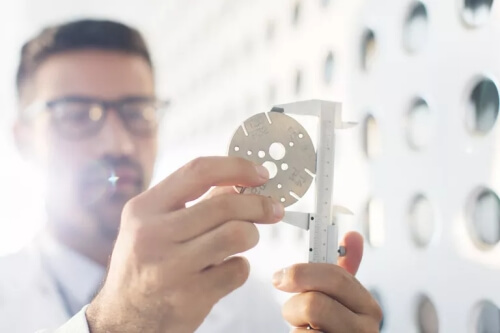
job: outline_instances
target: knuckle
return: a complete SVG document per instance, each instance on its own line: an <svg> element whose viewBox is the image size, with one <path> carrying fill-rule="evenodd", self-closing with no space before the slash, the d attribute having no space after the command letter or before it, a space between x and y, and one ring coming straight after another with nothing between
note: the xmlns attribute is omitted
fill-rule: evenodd
<svg viewBox="0 0 500 333"><path fill-rule="evenodd" d="M252 247L256 245L258 241L259 235L256 227L252 223L235 221L229 221L227 225L225 232L223 233L223 237L226 242L234 246L239 250L242 251Z"/></svg>
<svg viewBox="0 0 500 333"><path fill-rule="evenodd" d="M374 300L372 300L374 304L373 305L373 315L378 325L379 324L382 322L384 316L383 311L380 305Z"/></svg>
<svg viewBox="0 0 500 333"><path fill-rule="evenodd" d="M140 202L137 198L133 198L126 203L122 211L121 218L120 231L128 233L134 235L141 232L144 227L143 218L141 217L141 213Z"/></svg>
<svg viewBox="0 0 500 333"><path fill-rule="evenodd" d="M224 194L226 195L221 195L212 199L216 210L219 212L223 213L225 215L231 216L234 208L233 197L233 196L229 194Z"/></svg>
<svg viewBox="0 0 500 333"><path fill-rule="evenodd" d="M138 214L140 210L140 200L137 198L139 197L135 197L131 199L124 205L124 207L122 211L122 220L127 220L131 218L133 219L134 216L138 215Z"/></svg>
<svg viewBox="0 0 500 333"><path fill-rule="evenodd" d="M241 258L238 259L240 260L236 260L234 264L234 272L232 276L233 276L235 282L238 286L243 284L247 279L249 275L250 272L249 267L245 259Z"/></svg>
<svg viewBox="0 0 500 333"><path fill-rule="evenodd" d="M340 290L345 287L349 285L352 281L352 279L350 275L343 269L339 267L341 269L337 269L337 274L334 274L332 278L332 283L334 287L336 290Z"/></svg>
<svg viewBox="0 0 500 333"><path fill-rule="evenodd" d="M185 172L191 177L201 177L205 174L207 170L206 163L206 158L204 157L199 157L192 160L185 165Z"/></svg>
<svg viewBox="0 0 500 333"><path fill-rule="evenodd" d="M261 207L262 214L264 219L269 219L273 217L274 216L273 209L273 205L270 199L266 197L262 197L261 195L260 199Z"/></svg>
<svg viewBox="0 0 500 333"><path fill-rule="evenodd" d="M378 322L376 325L374 322L368 321L364 321L360 326L357 331L357 332L362 333L379 333L380 331Z"/></svg>
<svg viewBox="0 0 500 333"><path fill-rule="evenodd" d="M304 284L305 277L305 273L303 268L301 264L297 264L289 267L286 271L287 279L292 285L296 286L300 286Z"/></svg>
<svg viewBox="0 0 500 333"><path fill-rule="evenodd" d="M176 243L177 242L182 242L184 239L184 233L185 223L181 223L183 222L178 220L180 219L174 217L170 215L162 216L159 225L161 225L162 232L161 232L165 240Z"/></svg>
<svg viewBox="0 0 500 333"><path fill-rule="evenodd" d="M314 327L318 327L322 326L322 314L327 306L324 298L319 293L315 292L309 292L305 294L304 293L303 311L309 323Z"/></svg>

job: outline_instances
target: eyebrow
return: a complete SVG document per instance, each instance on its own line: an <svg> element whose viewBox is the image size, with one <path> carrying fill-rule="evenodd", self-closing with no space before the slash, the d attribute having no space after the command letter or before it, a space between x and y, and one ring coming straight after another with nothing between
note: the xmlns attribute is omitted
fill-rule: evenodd
<svg viewBox="0 0 500 333"><path fill-rule="evenodd" d="M158 100L156 96L152 95L125 95L117 99L105 99L88 95L81 95L74 94L70 95L67 95L47 101L48 105L61 101L87 102L118 102L120 103L127 102L155 101Z"/></svg>

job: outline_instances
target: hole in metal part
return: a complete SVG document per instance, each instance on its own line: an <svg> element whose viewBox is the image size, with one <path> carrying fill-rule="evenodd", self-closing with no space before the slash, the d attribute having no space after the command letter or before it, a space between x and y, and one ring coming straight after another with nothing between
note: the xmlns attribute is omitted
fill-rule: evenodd
<svg viewBox="0 0 500 333"><path fill-rule="evenodd" d="M281 200L281 202L285 202L286 201L285 197L282 197Z"/></svg>
<svg viewBox="0 0 500 333"><path fill-rule="evenodd" d="M241 125L243 131L244 131L245 136L248 136L249 135L247 130L244 124Z"/></svg>
<svg viewBox="0 0 500 333"><path fill-rule="evenodd" d="M292 147L294 146L294 142L289 142L289 146Z"/></svg>
<svg viewBox="0 0 500 333"><path fill-rule="evenodd" d="M239 146L235 146L234 149L234 151L238 152L240 149L240 147Z"/></svg>
<svg viewBox="0 0 500 333"><path fill-rule="evenodd" d="M283 163L281 166L281 169L284 171L288 170L288 164L287 163Z"/></svg>
<svg viewBox="0 0 500 333"><path fill-rule="evenodd" d="M248 150L250 151L247 151L247 155L250 156L252 155L252 151Z"/></svg>
<svg viewBox="0 0 500 333"><path fill-rule="evenodd" d="M260 158L264 158L266 155L267 154L263 151L259 151L258 154L258 155Z"/></svg>
<svg viewBox="0 0 500 333"><path fill-rule="evenodd" d="M315 175L315 174L306 168L306 169L303 170L312 177L316 176Z"/></svg>
<svg viewBox="0 0 500 333"><path fill-rule="evenodd" d="M298 137L301 139L305 136L301 133L299 133Z"/></svg>
<svg viewBox="0 0 500 333"><path fill-rule="evenodd" d="M269 153L271 157L275 160L280 160L284 158L286 154L286 150L283 144L276 142L275 142L270 146L269 151Z"/></svg>
<svg viewBox="0 0 500 333"><path fill-rule="evenodd" d="M273 179L276 175L278 171L278 169L275 163L270 161L267 161L262 164L268 171L269 173L269 179Z"/></svg>
<svg viewBox="0 0 500 333"><path fill-rule="evenodd" d="M291 191L289 192L290 196L291 196L297 200L297 201L300 200L300 196L299 196L295 193Z"/></svg>
<svg viewBox="0 0 500 333"><path fill-rule="evenodd" d="M280 189L282 188L282 184L277 184L277 188Z"/></svg>
<svg viewBox="0 0 500 333"><path fill-rule="evenodd" d="M266 112L265 115L267 119L269 124L272 124L272 120L270 118L269 113Z"/></svg>

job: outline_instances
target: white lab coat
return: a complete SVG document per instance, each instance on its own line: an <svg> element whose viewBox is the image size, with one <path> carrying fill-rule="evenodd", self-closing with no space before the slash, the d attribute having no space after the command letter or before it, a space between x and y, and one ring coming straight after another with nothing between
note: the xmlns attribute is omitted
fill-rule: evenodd
<svg viewBox="0 0 500 333"><path fill-rule="evenodd" d="M0 258L0 333L33 333L43 329L51 331L59 327L69 320L61 298L53 281L42 265L40 250L35 243L15 254ZM252 278L245 285L220 301L196 332L201 333L213 333L228 332L235 333L266 332L275 333L288 332L289 328L281 317L279 306L271 295L269 286L260 283ZM73 318L71 327L67 326L60 332L69 333L88 333L88 328L84 320L84 310Z"/></svg>

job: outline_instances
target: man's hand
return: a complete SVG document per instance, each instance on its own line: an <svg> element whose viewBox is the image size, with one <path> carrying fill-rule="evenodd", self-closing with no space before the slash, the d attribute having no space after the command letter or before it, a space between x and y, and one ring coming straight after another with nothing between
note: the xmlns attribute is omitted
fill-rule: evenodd
<svg viewBox="0 0 500 333"><path fill-rule="evenodd" d="M363 238L357 233L352 232L346 235L342 243L346 248L346 256L339 259L339 266L330 264L300 264L292 266L276 273L273 279L274 285L280 290L298 294L292 297L283 307L283 317L293 326L297 328L293 332L311 332L318 331L326 333L370 333L379 332L379 326L382 319L382 312L378 304L368 291L359 283L354 276L360 264L363 252ZM309 325L313 330L306 329Z"/></svg>
<svg viewBox="0 0 500 333"><path fill-rule="evenodd" d="M186 209L186 203L196 200L213 186L259 186L266 182L269 176L266 169L243 159L224 157L199 158L180 169L156 186L133 199L124 207L120 232L112 256L107 279L101 291L86 311L91 333L112 332L193 332L203 321L215 303L245 282L249 273L248 263L244 258L232 256L255 246L260 238L253 222L274 223L282 219L284 212L282 204L262 196L228 193L211 196Z"/></svg>

